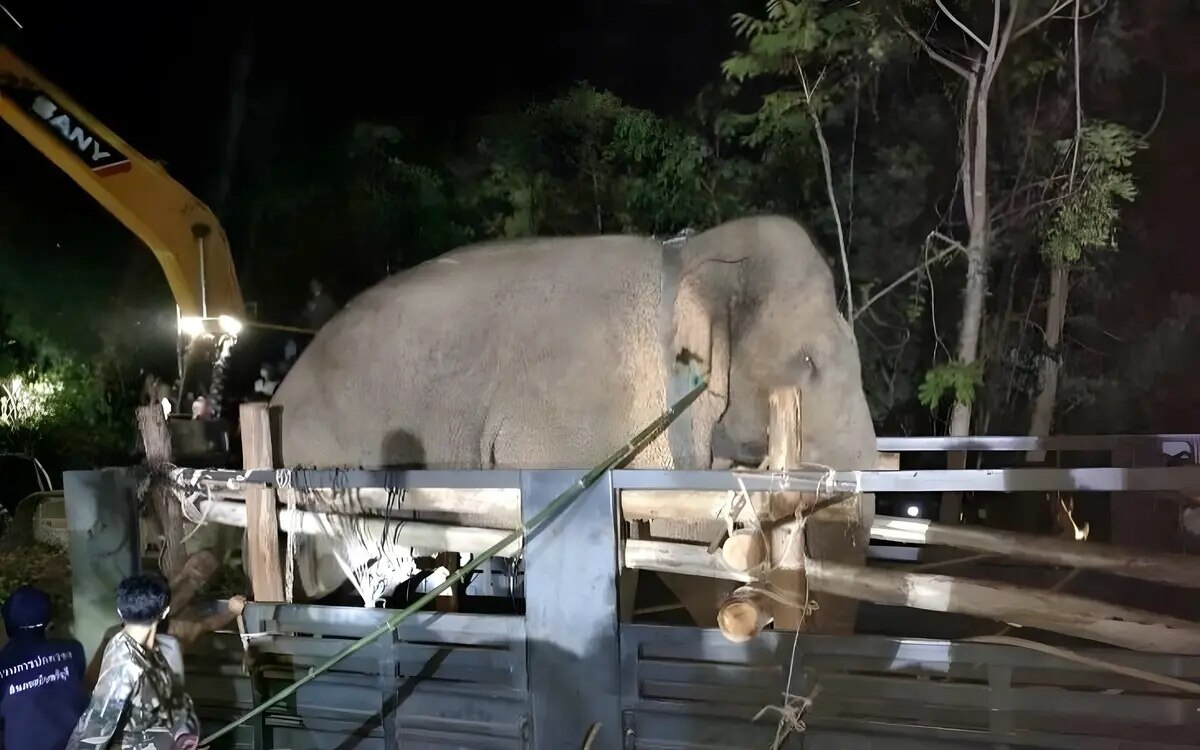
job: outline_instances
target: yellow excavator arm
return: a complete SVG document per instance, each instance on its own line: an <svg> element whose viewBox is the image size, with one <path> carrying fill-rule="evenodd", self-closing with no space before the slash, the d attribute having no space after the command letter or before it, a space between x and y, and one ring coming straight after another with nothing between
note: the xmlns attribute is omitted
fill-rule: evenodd
<svg viewBox="0 0 1200 750"><path fill-rule="evenodd" d="M60 90L6 48L0 46L0 117L74 180L150 248L160 263L183 318L201 318L214 322L227 315L240 324L246 313L226 235L211 210L154 162L137 152Z"/></svg>

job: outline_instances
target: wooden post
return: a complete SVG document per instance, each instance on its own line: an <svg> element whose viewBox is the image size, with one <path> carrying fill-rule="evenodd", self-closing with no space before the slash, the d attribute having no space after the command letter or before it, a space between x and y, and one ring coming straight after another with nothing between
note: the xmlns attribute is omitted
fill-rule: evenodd
<svg viewBox="0 0 1200 750"><path fill-rule="evenodd" d="M274 489L256 485L246 489L247 545L245 552L250 562L251 589L254 600L262 602L284 602L284 595L279 540L279 523ZM244 469L269 468L274 466L268 405L264 403L247 403L240 406L240 420Z"/></svg>
<svg viewBox="0 0 1200 750"><path fill-rule="evenodd" d="M780 388L772 390L769 397L770 417L768 432L768 468L773 471L799 468L801 462L802 442L801 424L802 412L801 394L797 388ZM795 518L772 526L768 532L769 555L772 569L767 579L785 594L798 601L804 601L808 592L803 567L805 552L804 531ZM773 608L776 629L797 630L806 618L799 608L776 604ZM797 508L797 516L806 503L795 493L773 493L769 505L773 507L780 505Z"/></svg>
<svg viewBox="0 0 1200 750"><path fill-rule="evenodd" d="M162 473L172 460L171 439L161 404L138 407L136 414L139 432L143 442L146 466L152 476L147 491L162 531L163 553L161 559L161 571L168 579L172 579L184 569L186 553L183 543L185 534L183 513L178 500L166 485Z"/></svg>

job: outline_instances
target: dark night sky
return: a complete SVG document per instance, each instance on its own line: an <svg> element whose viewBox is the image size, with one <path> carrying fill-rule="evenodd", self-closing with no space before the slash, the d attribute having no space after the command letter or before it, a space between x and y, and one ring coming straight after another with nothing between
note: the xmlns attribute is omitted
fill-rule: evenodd
<svg viewBox="0 0 1200 750"><path fill-rule="evenodd" d="M691 3L674 0L595 0L559 3L338 3L303 6L298 3L107 3L102 6L35 0L3 0L25 27L20 33L7 24L2 38L144 154L167 161L172 173L189 185L204 179L220 143L227 106L232 53L249 24L255 27L254 83L269 90L285 85L293 113L289 128L318 137L326 128L374 118L405 122L422 132L445 133L470 116L543 98L575 80L585 79L640 105L669 110L690 102L701 85L713 78L730 41L728 17L739 3L723 0L698 12Z"/></svg>
<svg viewBox="0 0 1200 750"><path fill-rule="evenodd" d="M734 10L761 7L757 0L571 0L553 3L361 3L111 2L102 5L41 0L0 0L26 26L22 32L0 16L0 42L8 43L147 156L165 161L173 176L206 199L224 136L232 55L245 29L254 28L253 97L287 94L289 120L269 127L269 137L319 145L337 128L366 119L397 121L436 141L461 135L474 116L546 98L577 80L587 80L638 105L669 111L688 105L701 85L717 78L717 65L732 47L728 19ZM1200 254L1194 252L1200 213L1193 208L1200 185L1200 155L1194 137L1200 90L1200 16L1183 0L1157 0L1121 6L1142 21L1135 54L1169 78L1166 114L1137 167L1143 197L1126 216L1126 230L1138 233L1139 256L1124 272L1137 291L1126 310L1114 311L1113 329L1150 325L1168 311L1171 290L1200 294ZM116 272L100 235L127 246L126 257L150 263L131 238L62 175L5 128L0 127L0 200L18 199L25 211L44 212L48 226L38 250L76 255L88 274ZM1140 78L1147 86L1148 111L1157 104L1157 75ZM1133 113L1129 124L1142 128L1151 117ZM61 220L64 207L72 218L73 228ZM89 251L101 262L83 261Z"/></svg>
<svg viewBox="0 0 1200 750"><path fill-rule="evenodd" d="M552 96L579 79L610 90L632 103L668 111L689 105L700 87L714 78L730 46L729 16L747 0L720 0L699 11L687 0L588 0L553 3L337 3L305 6L292 2L111 2L101 6L74 1L0 0L25 27L22 31L0 16L0 39L146 156L163 162L174 177L209 203L224 140L234 56L247 32L253 30L253 59L249 100L285 97L284 122L255 122L252 108L242 134L258 127L250 143L288 142L288 153L319 152L339 128L371 119L401 124L434 154L456 138L469 138L469 124L481 114L517 108ZM35 220L3 228L19 252L22 277L56 268L55 284L79 291L55 301L0 278L0 294L9 294L10 308L33 306L40 318L57 320L59 336L89 329L78 302L97 288L111 310L132 303L128 296L151 297L154 308L170 309L166 286L149 253L81 190L7 128L0 126L0 199ZM237 226L227 225L236 258L244 252ZM256 178L234 169L235 184ZM244 167L255 155L242 153L238 163Z"/></svg>

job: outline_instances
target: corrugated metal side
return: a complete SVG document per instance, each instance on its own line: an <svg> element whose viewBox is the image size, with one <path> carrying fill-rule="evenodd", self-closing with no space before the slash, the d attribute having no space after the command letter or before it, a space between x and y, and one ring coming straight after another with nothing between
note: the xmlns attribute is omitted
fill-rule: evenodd
<svg viewBox="0 0 1200 750"><path fill-rule="evenodd" d="M1011 747L1080 748L1200 748L1200 700L1174 695L1168 690L1025 649L993 645L869 637L844 638L804 636L797 642L791 693L808 696L816 684L821 689L805 720L808 728L802 747L818 750L849 748L950 748L976 743L1004 743ZM718 631L646 626L622 627L622 702L626 748L655 749L761 748L770 744L779 714L769 710L757 723L751 720L766 706L780 704L795 640L789 633L767 633L747 644L729 644ZM1196 681L1200 676L1200 658L1160 656L1112 650L1087 652L1105 660Z"/></svg>
<svg viewBox="0 0 1200 750"><path fill-rule="evenodd" d="M524 748L528 708L523 622L519 617L421 614L349 657L268 712L262 724L244 729L225 747L251 750L256 732L262 735L258 748L286 748L290 750L379 750L386 748ZM243 652L238 635L217 634L196 645L187 656L187 683L207 730L212 731L305 674L384 622L388 612L355 608L251 604L245 612L253 679L242 673Z"/></svg>

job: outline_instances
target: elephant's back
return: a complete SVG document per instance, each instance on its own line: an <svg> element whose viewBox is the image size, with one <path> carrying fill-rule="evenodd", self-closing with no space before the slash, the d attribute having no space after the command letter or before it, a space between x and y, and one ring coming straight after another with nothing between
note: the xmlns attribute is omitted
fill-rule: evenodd
<svg viewBox="0 0 1200 750"><path fill-rule="evenodd" d="M459 249L383 281L359 295L322 328L282 383L272 403L283 410L283 459L287 464L321 466L403 464L474 468L485 458L480 452L497 407L523 410L530 424L548 419L537 410L594 412L589 399L605 398L614 406L645 368L648 348L657 349L655 318L659 292L660 246L646 238L612 236L488 243Z"/></svg>

